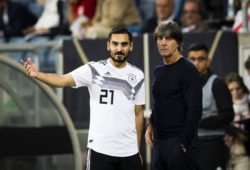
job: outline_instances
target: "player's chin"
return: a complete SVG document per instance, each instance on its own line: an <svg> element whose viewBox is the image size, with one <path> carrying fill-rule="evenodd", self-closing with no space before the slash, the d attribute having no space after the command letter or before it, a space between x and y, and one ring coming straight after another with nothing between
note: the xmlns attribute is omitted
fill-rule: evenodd
<svg viewBox="0 0 250 170"><path fill-rule="evenodd" d="M116 56L112 59L116 62L125 62L127 58L128 57L122 56L118 55L120 56Z"/></svg>
<svg viewBox="0 0 250 170"><path fill-rule="evenodd" d="M125 55L115 55L116 60L117 59L120 59L125 58Z"/></svg>
<svg viewBox="0 0 250 170"><path fill-rule="evenodd" d="M169 56L170 55L168 51L160 51L160 55L163 56Z"/></svg>

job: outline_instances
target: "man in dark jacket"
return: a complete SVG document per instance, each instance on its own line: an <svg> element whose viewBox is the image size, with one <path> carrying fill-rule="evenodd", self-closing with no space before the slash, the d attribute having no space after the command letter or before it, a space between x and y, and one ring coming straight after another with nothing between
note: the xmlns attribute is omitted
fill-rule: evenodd
<svg viewBox="0 0 250 170"><path fill-rule="evenodd" d="M163 63L157 66L154 71L154 79L152 89L154 100L153 110L150 119L150 121L145 134L146 143L153 147L153 153L152 170L192 170L196 167L195 160L195 156L197 152L197 140L198 138L197 133L202 111L202 88L201 79L197 70L192 63L189 62L186 58L181 55L181 49L183 38L181 30L177 23L173 22L165 22L158 25L155 31L154 35L159 53L163 59Z"/></svg>
<svg viewBox="0 0 250 170"><path fill-rule="evenodd" d="M35 23L37 19L24 5L23 7L23 4L17 2L13 2L9 0L0 0L0 36L8 37L15 36L23 36L23 32L25 28L27 28Z"/></svg>
<svg viewBox="0 0 250 170"><path fill-rule="evenodd" d="M157 0L155 1L156 11L156 16L153 17L147 20L143 26L141 32L144 33L153 33L158 24L162 22L174 21L178 20L175 17L175 4L174 0Z"/></svg>
<svg viewBox="0 0 250 170"><path fill-rule="evenodd" d="M232 103L231 94L224 81L211 71L209 67L208 49L205 44L197 43L189 46L188 51L188 57L191 62L195 65L199 72L202 78L203 88L203 106L202 117L198 133L200 141L200 153L198 157L198 162L200 170L211 170L220 167L223 169L226 162L226 149L224 145L223 139L224 133L224 128L228 126L233 119L234 115L233 107Z"/></svg>

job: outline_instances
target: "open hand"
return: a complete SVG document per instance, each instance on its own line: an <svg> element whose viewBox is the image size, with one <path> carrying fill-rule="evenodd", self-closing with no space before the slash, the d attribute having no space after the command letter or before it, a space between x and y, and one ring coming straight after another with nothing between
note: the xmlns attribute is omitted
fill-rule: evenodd
<svg viewBox="0 0 250 170"><path fill-rule="evenodd" d="M28 76L35 78L37 77L38 71L35 65L29 57L26 61L22 60L21 61L21 62L24 66L24 68Z"/></svg>
<svg viewBox="0 0 250 170"><path fill-rule="evenodd" d="M146 142L152 149L153 147L153 138L154 140L153 128L151 124L149 124L146 130L145 137Z"/></svg>

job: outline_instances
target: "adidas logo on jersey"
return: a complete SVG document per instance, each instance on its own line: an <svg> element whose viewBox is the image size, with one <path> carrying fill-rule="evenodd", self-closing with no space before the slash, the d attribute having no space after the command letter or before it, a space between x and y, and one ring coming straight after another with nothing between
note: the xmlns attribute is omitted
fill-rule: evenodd
<svg viewBox="0 0 250 170"><path fill-rule="evenodd" d="M103 75L107 76L111 76L111 73L109 72L107 72Z"/></svg>

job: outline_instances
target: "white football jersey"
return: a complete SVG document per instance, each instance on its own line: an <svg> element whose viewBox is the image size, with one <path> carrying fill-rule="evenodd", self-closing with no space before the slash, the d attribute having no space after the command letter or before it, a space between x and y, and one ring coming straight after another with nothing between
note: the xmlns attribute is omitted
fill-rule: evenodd
<svg viewBox="0 0 250 170"><path fill-rule="evenodd" d="M91 62L78 68L70 73L75 81L76 87L87 86L90 94L90 124L88 140L88 148L90 148L97 152L111 156L124 157L133 155L138 153L138 148L136 127L135 118L135 105L145 105L145 90L144 75L142 71L136 67L128 63L124 68L117 68L112 65L108 59L106 60L101 60L97 62Z"/></svg>

